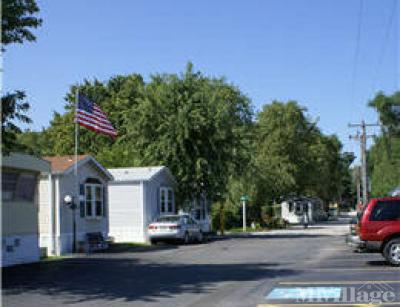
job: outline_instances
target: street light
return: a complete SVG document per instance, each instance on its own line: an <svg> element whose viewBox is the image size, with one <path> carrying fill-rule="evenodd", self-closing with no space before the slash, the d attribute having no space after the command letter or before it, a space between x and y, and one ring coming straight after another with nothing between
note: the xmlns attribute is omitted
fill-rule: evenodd
<svg viewBox="0 0 400 307"><path fill-rule="evenodd" d="M70 206L72 204L73 198L71 195L65 195L64 199L64 203L68 206Z"/></svg>
<svg viewBox="0 0 400 307"><path fill-rule="evenodd" d="M75 253L76 251L76 216L75 211L77 207L77 205L74 200L74 197L68 194L64 196L64 204L72 210L72 215L73 233L73 239L72 252Z"/></svg>

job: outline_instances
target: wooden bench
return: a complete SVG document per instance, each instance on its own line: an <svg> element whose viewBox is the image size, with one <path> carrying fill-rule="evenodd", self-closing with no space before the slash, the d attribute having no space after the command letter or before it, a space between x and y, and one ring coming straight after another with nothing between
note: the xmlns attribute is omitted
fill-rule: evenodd
<svg viewBox="0 0 400 307"><path fill-rule="evenodd" d="M87 251L89 253L93 252L93 251L105 249L108 247L108 244L106 240L101 232L94 232L92 233L87 233L86 236L88 246Z"/></svg>

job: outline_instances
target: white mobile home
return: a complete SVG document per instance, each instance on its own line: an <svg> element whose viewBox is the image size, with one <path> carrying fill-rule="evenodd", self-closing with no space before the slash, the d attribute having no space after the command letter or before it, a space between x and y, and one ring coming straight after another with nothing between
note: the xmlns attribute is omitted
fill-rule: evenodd
<svg viewBox="0 0 400 307"><path fill-rule="evenodd" d="M89 235L98 234L105 238L108 236L108 195L107 186L109 181L112 180L112 176L99 162L89 155L79 155L77 165L77 174L75 174L75 156L67 156L45 157L43 158L51 163L51 177L42 177L40 181L40 193L47 201L40 204L39 224L40 240L40 247L46 250L46 255L60 255L71 252L75 249L77 251L82 251L88 248L87 240ZM64 201L66 195L71 196L75 205L77 206L76 210L71 210Z"/></svg>
<svg viewBox="0 0 400 307"><path fill-rule="evenodd" d="M302 219L305 210L307 213L309 223L320 221L326 219L326 214L323 208L323 202L318 198L298 197L292 197L284 200L281 204L281 215L282 219L286 221L290 224L297 224L302 223Z"/></svg>
<svg viewBox="0 0 400 307"><path fill-rule="evenodd" d="M176 213L175 200L174 192L177 185L176 180L167 167L161 166L156 167L144 167L108 169L115 179L109 183L109 216L110 230L109 235L117 242L145 242L148 240L147 231L147 225L160 215Z"/></svg>
<svg viewBox="0 0 400 307"><path fill-rule="evenodd" d="M304 214L304 210L307 210L308 221L312 223L312 214L311 209L312 211L311 205L308 201L292 200L286 200L281 203L281 209L282 219L289 223L290 224L298 224L302 222L303 214Z"/></svg>
<svg viewBox="0 0 400 307"><path fill-rule="evenodd" d="M24 263L39 261L40 257L38 225L39 203L43 201L42 195L38 193L39 176L49 176L50 172L50 166L48 162L34 156L13 153L8 156L2 157L2 203L1 207L2 219L2 266L7 266Z"/></svg>

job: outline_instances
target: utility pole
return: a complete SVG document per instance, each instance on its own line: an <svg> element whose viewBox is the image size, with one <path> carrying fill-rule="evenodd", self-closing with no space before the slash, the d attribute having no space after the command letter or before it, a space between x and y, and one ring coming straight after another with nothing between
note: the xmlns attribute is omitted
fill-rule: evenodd
<svg viewBox="0 0 400 307"><path fill-rule="evenodd" d="M380 124L366 124L363 119L360 124L349 124L348 126L352 128L361 128L361 135L358 130L356 135L350 135L349 138L356 140L360 142L361 168L361 173L362 195L362 201L363 205L366 205L368 201L368 185L367 162L367 139L372 137L375 135L367 135L367 127L376 127Z"/></svg>
<svg viewBox="0 0 400 307"><path fill-rule="evenodd" d="M356 170L355 168L356 173L355 178L356 176L356 181L357 199L357 207L360 204L361 200L361 181L360 166L356 166Z"/></svg>

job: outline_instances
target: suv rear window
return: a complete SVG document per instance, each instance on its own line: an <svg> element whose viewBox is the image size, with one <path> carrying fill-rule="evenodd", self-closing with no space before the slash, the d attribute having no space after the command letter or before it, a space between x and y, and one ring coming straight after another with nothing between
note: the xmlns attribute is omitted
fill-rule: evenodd
<svg viewBox="0 0 400 307"><path fill-rule="evenodd" d="M374 207L369 220L372 221L393 221L400 220L400 201L396 200L392 201L379 201Z"/></svg>

